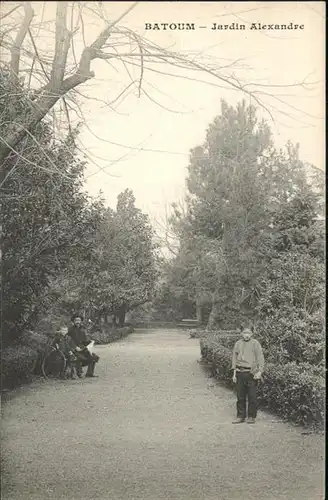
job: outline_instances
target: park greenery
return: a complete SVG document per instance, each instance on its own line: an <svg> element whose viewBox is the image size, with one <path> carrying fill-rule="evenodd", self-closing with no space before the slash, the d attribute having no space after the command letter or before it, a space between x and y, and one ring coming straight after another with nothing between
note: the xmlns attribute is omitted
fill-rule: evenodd
<svg viewBox="0 0 328 500"><path fill-rule="evenodd" d="M255 107L240 103L235 108L222 101L221 112L208 127L204 144L193 149L190 154L185 202L174 205L169 227L178 242L173 251L174 255L162 268L161 280L151 304L143 309L150 318L178 321L183 317L196 317L203 329L200 333L202 358L209 363L215 376L220 380L231 381L231 351L241 325L250 323L254 328L256 337L263 346L266 362L264 382L260 387L261 405L301 424L323 423L325 391L324 368L325 337L324 308L325 286L324 261L324 175L314 167L302 163L299 154L299 146L288 143L283 151L275 148L268 124L257 120ZM227 330L236 334L226 335Z"/></svg>
<svg viewBox="0 0 328 500"><path fill-rule="evenodd" d="M120 328L125 325L125 313L150 300L158 271L156 248L153 238L153 231L148 217L137 208L133 192L127 189L118 196L116 209L106 207L100 195L96 198L90 197L84 190L85 159L76 151L76 139L79 129L71 130L64 139L59 139L53 129L51 120L42 120L33 130L33 134L27 135L5 161L3 183L1 187L2 252L2 348L13 358L13 349L20 350L19 356L24 358L32 341L27 341L26 332L35 332L48 335L54 332L63 321L67 323L73 312L81 312L97 326L113 320ZM16 96L13 95L10 74L4 70L0 74L0 105L2 118L8 122L28 108L28 95L22 83L16 86Z"/></svg>
<svg viewBox="0 0 328 500"><path fill-rule="evenodd" d="M285 150L276 150L268 125L256 119L256 109L242 102L235 108L222 101L221 112L208 127L204 144L191 150L187 181L187 196L183 207L176 205L170 222L179 242L179 250L166 266L165 273L153 304L155 315L164 311L167 317L176 318L193 312L206 331L201 342L203 358L213 364L216 376L224 379L231 378L231 350L236 337L228 345L220 332L239 328L241 324L250 323L254 326L256 336L262 343L267 363L266 376L262 397L262 404L302 423L323 420L324 380L324 265L323 178L316 169L309 169L299 158L299 147L287 142ZM277 391L284 395L278 403Z"/></svg>
<svg viewBox="0 0 328 500"><path fill-rule="evenodd" d="M133 192L127 189L119 195L115 209L107 206L101 196L91 197L86 193L84 176L87 160L78 147L79 127L68 126L66 136L56 134L56 117L49 112L55 104L93 75L89 68L92 60L110 58L103 51L113 25L109 26L82 55L80 63L86 71L66 76L68 47L59 47L67 8L58 3L57 34L58 50L54 56L53 69L61 57L65 71L58 76L53 71L49 82L36 89L18 78L21 45L12 54L11 65L2 65L0 73L0 113L5 132L0 146L2 179L1 185L2 311L2 357L9 371L24 373L31 370L39 344L75 311L81 311L100 330L111 320L122 328L128 312L132 318L177 322L186 317L196 317L205 332L202 341L202 355L212 363L219 378L228 378L231 346L226 344L218 332L237 328L245 322L254 324L256 337L262 342L268 366L262 400L271 408L275 408L275 391L280 389L289 394L281 400L283 414L300 422L322 419L322 396L324 361L324 185L322 172L301 162L299 146L288 142L283 150L276 149L268 123L257 119L257 107L242 100L235 108L222 100L219 113L208 127L204 143L190 150L185 201L173 205L168 227L176 242L174 253L168 258L160 258L148 216L137 208ZM21 27L22 42L29 31L31 12L27 6L25 20ZM34 53L35 67L43 74L45 61ZM175 62L189 66L175 54ZM144 40L140 48L148 52ZM170 56L159 52L158 58Z"/></svg>
<svg viewBox="0 0 328 500"><path fill-rule="evenodd" d="M168 317L173 318L193 311L200 323L208 327L227 329L237 327L245 319L277 329L277 322L285 318L307 322L323 314L324 268L323 175L315 169L308 170L299 157L299 147L288 143L284 151L275 149L268 125L256 120L256 109L242 102L235 109L223 101L221 112L208 127L205 143L191 151L188 169L186 200L183 207L175 204L170 222L179 244L179 249L166 266L162 285L155 298L155 307L161 308L161 303L171 296L170 307L165 310Z"/></svg>

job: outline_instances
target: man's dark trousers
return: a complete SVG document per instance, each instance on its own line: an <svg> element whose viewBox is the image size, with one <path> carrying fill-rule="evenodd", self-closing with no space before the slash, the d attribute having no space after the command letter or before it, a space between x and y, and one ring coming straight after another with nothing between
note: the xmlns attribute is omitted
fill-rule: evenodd
<svg viewBox="0 0 328 500"><path fill-rule="evenodd" d="M248 398L248 407L247 416L250 418L256 418L257 414L257 391L258 381L253 379L254 378L250 371L238 372L238 370L236 374L237 378L237 418L246 419L246 398Z"/></svg>
<svg viewBox="0 0 328 500"><path fill-rule="evenodd" d="M92 353L89 359L89 364L86 366L88 366L86 376L93 376L95 367L95 364L98 362L99 358L96 354Z"/></svg>
<svg viewBox="0 0 328 500"><path fill-rule="evenodd" d="M77 375L80 376L82 375L82 367L87 366L87 371L86 376L93 376L95 367L95 365L99 360L99 356L98 356L94 353L90 354L89 351L85 350L86 351L78 352L77 355L78 360L77 367Z"/></svg>

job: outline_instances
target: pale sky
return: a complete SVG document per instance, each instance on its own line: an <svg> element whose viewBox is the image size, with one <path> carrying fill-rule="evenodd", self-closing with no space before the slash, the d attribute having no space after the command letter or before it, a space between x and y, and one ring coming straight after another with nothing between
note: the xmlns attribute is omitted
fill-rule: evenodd
<svg viewBox="0 0 328 500"><path fill-rule="evenodd" d="M254 3L206 2L155 2L151 3L141 2L120 24L135 30L157 44L166 47L175 43L171 50L198 51L225 60L225 64L241 58L251 68L237 73L253 82L282 85L298 83L308 76L310 81L322 81L311 91L300 89L267 89L273 93L290 94L283 98L293 106L302 110L304 114L298 113L280 103L266 99L278 109L272 111L276 123L271 125L279 146L290 139L301 144L301 158L323 169L324 133L324 2L258 2ZM157 75L144 75L158 90L146 85L146 90L157 100L167 107L184 113L171 113L159 107L145 96L138 99L133 93L117 108L121 115L89 103L91 113L89 125L93 132L104 140L115 142L129 146L174 152L180 154L171 154L136 151L114 146L95 138L87 131L83 131L83 142L93 154L107 158L98 162L111 177L98 170L96 166L90 166L86 174L88 190L94 194L101 188L109 205L115 204L116 195L126 187L133 189L138 206L160 221L165 217L165 207L183 196L189 149L203 142L207 126L220 111L220 99L224 98L232 105L244 97L241 93L213 87L204 84ZM290 23L304 24L304 31L211 31L212 22L228 24L234 22ZM155 23L193 23L210 27L193 31L144 31L144 22ZM111 98L111 68L101 62L97 63L96 75L101 76L102 82L93 82L97 95L105 95ZM117 13L126 7L116 2L106 4L107 8ZM289 118L282 113L295 114L295 119ZM118 163L110 163L124 156ZM312 118L305 113L321 118ZM168 97L159 93L164 92Z"/></svg>
<svg viewBox="0 0 328 500"><path fill-rule="evenodd" d="M141 2L118 24L135 31L155 43L175 51L202 53L203 57L214 57L223 66L239 60L238 66L227 70L248 82L269 85L291 85L302 81L317 82L308 89L291 87L281 88L265 88L264 90L285 100L291 107L267 96L263 101L271 107L274 123L270 122L278 146L282 146L288 139L301 144L301 159L324 169L324 152L325 2ZM139 207L161 223L165 218L165 212L173 202L183 198L189 150L204 141L206 129L215 116L220 113L220 100L224 97L232 106L245 97L244 93L144 71L144 87L150 97L176 112L169 112L137 92L139 69L131 68L136 83L129 94L114 111L102 102L81 98L81 105L88 125L82 127L81 142L91 158L86 173L86 188L93 195L101 189L107 204L115 206L117 195L127 187L133 190ZM109 101L114 100L129 82L129 78L122 65L109 66L104 60L94 61L92 68L97 76L79 89L89 97ZM252 22L287 24L291 22L304 25L304 30L272 31L249 31ZM195 31L145 31L144 27L145 23L195 23ZM108 19L116 19L132 2L102 2ZM85 13L85 35L87 43L93 41L103 27ZM238 23L247 25L247 30L214 31L210 29L214 22L220 24ZM218 83L212 76L179 71L179 73ZM47 9L54 14L55 2L47 3ZM161 71L174 72L169 65ZM143 151L139 148L163 151L159 152ZM47 43L53 43L53 37L49 34ZM32 2L33 8L39 9L37 2ZM124 148L110 143L123 144ZM77 42L76 49L78 56L79 46Z"/></svg>

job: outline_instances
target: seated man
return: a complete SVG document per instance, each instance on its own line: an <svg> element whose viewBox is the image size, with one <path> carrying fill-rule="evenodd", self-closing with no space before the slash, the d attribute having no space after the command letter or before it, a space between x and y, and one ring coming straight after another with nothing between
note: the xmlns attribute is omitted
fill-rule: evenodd
<svg viewBox="0 0 328 500"><path fill-rule="evenodd" d="M78 359L74 352L75 346L72 340L68 335L68 329L66 326L62 326L56 334L53 344L53 346L60 350L64 355L66 359L68 366L70 370L70 375L73 380L78 370Z"/></svg>
<svg viewBox="0 0 328 500"><path fill-rule="evenodd" d="M73 324L68 331L68 335L71 339L75 348L75 352L78 359L77 370L77 374L80 378L82 375L82 366L88 366L87 370L86 377L95 377L94 373L95 365L99 360L99 356L93 353L91 354L86 347L90 342L85 329L82 324L83 319L81 315L75 314L71 320Z"/></svg>

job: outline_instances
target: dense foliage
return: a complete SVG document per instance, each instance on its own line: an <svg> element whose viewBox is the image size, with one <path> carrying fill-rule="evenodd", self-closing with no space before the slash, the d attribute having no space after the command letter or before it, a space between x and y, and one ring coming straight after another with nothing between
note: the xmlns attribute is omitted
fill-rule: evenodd
<svg viewBox="0 0 328 500"><path fill-rule="evenodd" d="M2 352L1 365L1 389L7 388L11 389L17 385L31 381L33 376L38 357L37 351L23 345L7 348Z"/></svg>
<svg viewBox="0 0 328 500"><path fill-rule="evenodd" d="M222 102L221 113L208 128L204 144L191 150L187 181L187 193L184 212L175 205L170 224L180 243L178 254L167 263L159 303L155 303L157 310L163 310L166 302L177 316L187 311L185 298L191 303L199 321L210 329L235 329L245 320L256 325L256 334L262 341L267 359L274 362L308 362L316 364L323 362L324 337L323 307L324 293L324 239L323 208L323 178L318 174L311 178L305 164L299 159L299 147L288 142L284 150L278 151L274 146L268 124L256 120L256 109L243 103L234 108Z"/></svg>
<svg viewBox="0 0 328 500"><path fill-rule="evenodd" d="M48 318L48 329L53 330L61 320L68 320L73 311L83 311L93 320L115 313L123 326L126 312L150 299L155 280L155 249L152 238L152 231L147 216L136 208L133 193L127 190L119 195L116 210L107 209L100 198L92 199L83 191L85 162L78 154L75 143L77 130L68 134L65 140L58 139L54 134L51 121L39 123L31 135L21 141L16 150L1 164L4 171L10 172L1 185L2 263L2 343L4 347L20 342L25 331L35 329L41 319ZM0 111L2 120L8 121L26 110L26 91L20 86L15 97L11 91L11 83L7 74L3 70L0 74Z"/></svg>

